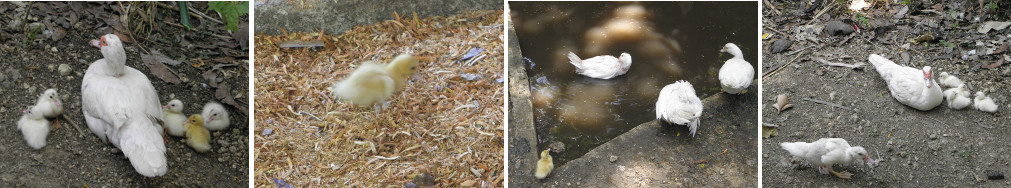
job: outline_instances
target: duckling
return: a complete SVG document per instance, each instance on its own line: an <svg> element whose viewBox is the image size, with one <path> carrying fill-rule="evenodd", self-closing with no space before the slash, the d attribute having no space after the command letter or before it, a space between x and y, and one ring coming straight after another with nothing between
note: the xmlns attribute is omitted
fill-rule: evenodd
<svg viewBox="0 0 1011 188"><path fill-rule="evenodd" d="M356 105L361 106L367 106L379 103L383 103L397 91L401 90L406 84L407 78L416 73L418 64L418 60L414 57L410 55L405 54L397 57L386 65L368 62L361 65L343 80L335 83L328 88L332 93L332 96L337 99L351 102Z"/></svg>
<svg viewBox="0 0 1011 188"><path fill-rule="evenodd" d="M993 101L993 99L987 96L982 92L978 91L976 94L974 101L974 108L978 110L991 113L995 113L996 112L998 108L997 104Z"/></svg>
<svg viewBox="0 0 1011 188"><path fill-rule="evenodd" d="M946 90L944 94L947 98L948 107L957 110L962 109L970 105L972 101L970 98L970 94L968 90L963 83L957 87Z"/></svg>
<svg viewBox="0 0 1011 188"><path fill-rule="evenodd" d="M46 144L46 138L50 130L50 124L44 117L42 111L44 108L37 105L35 106L30 106L28 110L23 111L24 114L17 123L17 127L22 131L24 138L30 147L34 149L42 149Z"/></svg>
<svg viewBox="0 0 1011 188"><path fill-rule="evenodd" d="M205 104L202 112L200 116L208 118L203 122L203 126L212 131L216 131L226 129L230 125L229 114L221 104L214 102L210 102Z"/></svg>
<svg viewBox="0 0 1011 188"><path fill-rule="evenodd" d="M163 105L164 123L164 127L169 135L179 137L184 136L185 129L183 125L188 121L186 116L181 113L184 107L182 102L177 99L172 99L167 105Z"/></svg>
<svg viewBox="0 0 1011 188"><path fill-rule="evenodd" d="M962 80L958 78L953 75L951 75L947 72L941 72L939 78L939 84L942 86L952 88L964 84Z"/></svg>
<svg viewBox="0 0 1011 188"><path fill-rule="evenodd" d="M40 112L42 113L44 117L49 118L53 118L57 117L62 114L63 110L62 103L60 97L55 89L47 89L39 97L36 102L36 106L40 108Z"/></svg>
<svg viewBox="0 0 1011 188"><path fill-rule="evenodd" d="M551 149L546 149L541 152L540 156L540 160L538 160L536 168L535 177L538 179L543 179L547 177L553 169L554 168L553 161L553 160L549 153Z"/></svg>
<svg viewBox="0 0 1011 188"><path fill-rule="evenodd" d="M191 147L198 152L203 153L209 151L210 149L209 141L210 135L209 131L203 126L202 116L198 114L193 114L188 118L187 122L184 126L185 130L186 143Z"/></svg>

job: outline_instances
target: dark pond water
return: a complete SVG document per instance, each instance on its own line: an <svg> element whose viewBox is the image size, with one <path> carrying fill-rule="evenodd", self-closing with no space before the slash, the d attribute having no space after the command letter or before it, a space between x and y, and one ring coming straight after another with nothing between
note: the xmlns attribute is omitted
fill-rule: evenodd
<svg viewBox="0 0 1011 188"><path fill-rule="evenodd" d="M635 126L655 119L655 102L661 88L678 80L686 80L693 84L700 99L721 91L717 76L720 66L732 55L718 52L727 43L735 43L742 49L745 59L757 68L758 34L758 2L509 2L513 22L527 67L534 104L534 114L540 150L546 149L550 143L559 142L565 143L566 151L560 154L553 154L556 164L561 164L581 156L593 148L629 130ZM627 74L607 80L595 79L577 74L565 55L571 51L584 59L599 55L617 56L623 52L631 53L633 63Z"/></svg>

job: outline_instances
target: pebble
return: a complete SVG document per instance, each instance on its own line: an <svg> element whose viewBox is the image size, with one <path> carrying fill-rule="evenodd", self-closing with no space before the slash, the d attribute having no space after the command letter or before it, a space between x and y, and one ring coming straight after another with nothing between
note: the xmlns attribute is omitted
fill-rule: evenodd
<svg viewBox="0 0 1011 188"><path fill-rule="evenodd" d="M825 28L825 32L830 35L836 36L837 35L847 35L855 31L855 30L852 25L844 23L840 21L836 20L837 21L831 21L826 24Z"/></svg>
<svg viewBox="0 0 1011 188"><path fill-rule="evenodd" d="M67 76L71 74L71 69L69 65L67 64L60 64L58 67L59 74L62 76Z"/></svg>
<svg viewBox="0 0 1011 188"><path fill-rule="evenodd" d="M793 42L789 39L783 38L784 39L775 40L771 46L771 50L770 52L774 54L783 52L789 49Z"/></svg>
<svg viewBox="0 0 1011 188"><path fill-rule="evenodd" d="M618 159L618 157L613 155L612 154L609 158L609 161L613 163L617 161Z"/></svg>

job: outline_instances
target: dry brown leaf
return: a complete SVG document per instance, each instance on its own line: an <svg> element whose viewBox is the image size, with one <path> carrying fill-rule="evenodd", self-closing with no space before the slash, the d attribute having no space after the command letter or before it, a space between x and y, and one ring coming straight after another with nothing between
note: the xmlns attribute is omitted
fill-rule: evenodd
<svg viewBox="0 0 1011 188"><path fill-rule="evenodd" d="M165 81L170 83L177 84L181 83L181 81L167 66L160 62L158 62L154 56L146 54L141 54L142 60L145 66L147 66L151 74Z"/></svg>
<svg viewBox="0 0 1011 188"><path fill-rule="evenodd" d="M997 62L987 65L982 66L983 68L992 69L996 68L1000 66L1004 63L1004 59L999 59Z"/></svg>

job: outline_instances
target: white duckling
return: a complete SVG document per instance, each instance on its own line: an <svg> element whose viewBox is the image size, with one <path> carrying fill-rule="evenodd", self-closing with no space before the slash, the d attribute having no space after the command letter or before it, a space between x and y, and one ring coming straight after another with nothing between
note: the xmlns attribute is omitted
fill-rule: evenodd
<svg viewBox="0 0 1011 188"><path fill-rule="evenodd" d="M991 113L995 113L997 111L998 107L994 100L980 91L979 90L976 94L974 101L974 108L978 110Z"/></svg>
<svg viewBox="0 0 1011 188"><path fill-rule="evenodd" d="M625 74L630 68L632 61L631 56L627 53L622 53L619 58L608 55L602 55L583 60L579 58L575 53L569 51L568 56L570 63L576 67L576 71L577 73L588 77L602 79L608 79Z"/></svg>
<svg viewBox="0 0 1011 188"><path fill-rule="evenodd" d="M831 173L840 178L849 179L851 174L847 172L836 172L832 169L832 165L842 163L852 163L862 159L869 166L873 165L874 161L868 155L865 149L859 146L851 147L846 140L839 138L823 138L811 143L799 142L780 143L780 145L783 149L788 151L792 155L803 159L818 167L820 174L827 174Z"/></svg>
<svg viewBox="0 0 1011 188"><path fill-rule="evenodd" d="M939 76L939 82L940 86L952 88L957 87L965 83L962 80L958 78L953 75L951 75L947 72L941 72Z"/></svg>
<svg viewBox="0 0 1011 188"><path fill-rule="evenodd" d="M931 66L926 66L921 70L904 66L900 66L885 58L876 54L869 55L869 62L875 66L877 71L887 84L892 96L899 102L916 109L923 111L929 110L939 105L943 99L941 90L937 83L932 78Z"/></svg>
<svg viewBox="0 0 1011 188"><path fill-rule="evenodd" d="M208 130L215 131L226 129L230 125L229 114L221 104L214 102L210 102L205 104L201 115L207 118L203 124Z"/></svg>
<svg viewBox="0 0 1011 188"><path fill-rule="evenodd" d="M36 102L36 106L40 107L40 112L47 118L53 118L57 117L62 114L63 110L64 110L62 104L60 97L55 89L46 89L39 97Z"/></svg>
<svg viewBox="0 0 1011 188"><path fill-rule="evenodd" d="M348 76L344 80L336 82L328 88L332 93L333 97L342 100L351 102L359 106L367 106L379 103L383 103L397 91L401 90L406 85L407 79L417 71L418 61L415 57L407 54L403 54L393 59L389 64L365 63L362 64Z"/></svg>
<svg viewBox="0 0 1011 188"><path fill-rule="evenodd" d="M968 90L963 83L957 86L959 87L949 89L944 91L944 94L946 98L949 109L950 108L958 110L967 107L972 101L970 98L970 94Z"/></svg>
<svg viewBox="0 0 1011 188"><path fill-rule="evenodd" d="M50 124L44 117L42 108L37 105L31 107L23 112L24 114L17 123L17 128L22 131L24 138L30 147L34 149L42 149L46 144L46 139L50 131Z"/></svg>
<svg viewBox="0 0 1011 188"><path fill-rule="evenodd" d="M753 66L744 59L742 52L738 46L732 43L727 43L721 50L720 52L727 52L734 56L734 57L726 61L720 69L718 76L723 90L730 94L734 94L745 93L747 88L749 87L755 74L755 70Z"/></svg>
<svg viewBox="0 0 1011 188"><path fill-rule="evenodd" d="M182 112L184 105L181 101L177 99L173 99L167 104L162 106L164 113L164 127L167 131L167 134L178 137L184 136L185 129L183 125L187 122L187 118Z"/></svg>
<svg viewBox="0 0 1011 188"><path fill-rule="evenodd" d="M666 122L681 125L687 125L692 136L694 136L700 123L700 117L703 110L703 105L701 101L697 96L693 87L689 82L681 80L666 86L660 92L656 105L656 118Z"/></svg>
<svg viewBox="0 0 1011 188"><path fill-rule="evenodd" d="M114 34L103 35L100 40L92 40L92 45L100 48L104 58L97 60L90 65L83 78L81 90L82 94L82 109L87 123L92 132L103 141L110 143L120 149L129 160L136 171L143 176L152 177L164 175L167 171L166 149L164 139L160 132L161 128L158 123L162 120L163 114L157 92L145 74L131 67L125 66L127 57L120 39Z"/></svg>

